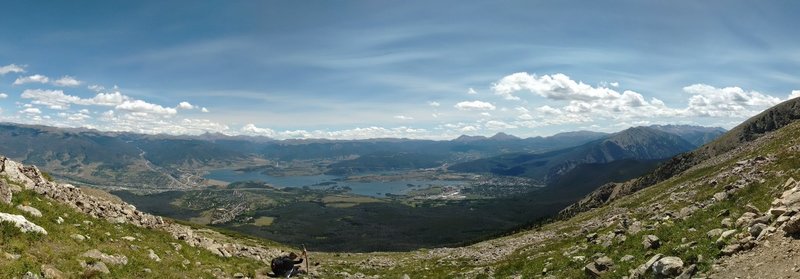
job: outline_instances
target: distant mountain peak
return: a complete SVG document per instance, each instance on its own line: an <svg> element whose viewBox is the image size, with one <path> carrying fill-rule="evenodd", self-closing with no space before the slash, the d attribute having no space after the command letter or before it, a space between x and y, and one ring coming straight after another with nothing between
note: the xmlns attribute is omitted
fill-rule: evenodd
<svg viewBox="0 0 800 279"><path fill-rule="evenodd" d="M518 140L521 138L511 135L501 132L498 132L498 133L494 135L487 139L494 140Z"/></svg>
<svg viewBox="0 0 800 279"><path fill-rule="evenodd" d="M462 135L452 141L463 142L469 142L476 141L484 140L488 139L484 136L474 136L466 135Z"/></svg>

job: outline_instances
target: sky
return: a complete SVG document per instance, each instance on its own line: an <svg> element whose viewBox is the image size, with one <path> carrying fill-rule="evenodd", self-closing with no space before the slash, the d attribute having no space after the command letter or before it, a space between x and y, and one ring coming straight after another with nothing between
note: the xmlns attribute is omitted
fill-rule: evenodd
<svg viewBox="0 0 800 279"><path fill-rule="evenodd" d="M796 36L800 22L798 1L476 1L9 1L0 12L0 121L8 122L143 133L198 134L207 132L287 138L359 139L385 137L448 139L462 135L489 135L502 132L524 137L579 130L618 131L633 126L660 124L687 124L730 128L771 106L800 95L800 36Z"/></svg>

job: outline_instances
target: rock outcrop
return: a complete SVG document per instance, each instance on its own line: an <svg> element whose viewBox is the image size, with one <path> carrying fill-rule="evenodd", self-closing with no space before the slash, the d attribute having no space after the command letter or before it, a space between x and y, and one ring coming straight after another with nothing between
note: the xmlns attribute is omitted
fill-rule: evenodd
<svg viewBox="0 0 800 279"><path fill-rule="evenodd" d="M11 223L18 228L24 233L32 232L33 233L38 233L42 234L47 235L47 231L43 228L27 220L24 216L5 213L0 212L0 222L7 222Z"/></svg>
<svg viewBox="0 0 800 279"><path fill-rule="evenodd" d="M162 230L171 234L174 238L185 241L189 246L202 248L222 257L247 257L262 261L266 261L279 255L281 251L277 249L269 249L264 247L244 245L236 243L227 243L216 238L210 237L200 233L188 226L165 221L160 217L139 211L132 205L122 202L113 202L100 197L85 194L79 188L69 184L62 184L46 180L40 170L34 166L27 166L13 161L5 157L0 156L0 176L6 176L9 180L22 185L26 190L31 190L46 197L69 206L92 217L106 220L113 223L126 223L145 228ZM0 213L0 217L13 223L22 230L26 232L31 231L46 234L44 229L26 220L24 216ZM32 211L21 209L34 215Z"/></svg>
<svg viewBox="0 0 800 279"><path fill-rule="evenodd" d="M5 180L0 178L0 203L8 204L10 205L12 201L13 194L8 184Z"/></svg>

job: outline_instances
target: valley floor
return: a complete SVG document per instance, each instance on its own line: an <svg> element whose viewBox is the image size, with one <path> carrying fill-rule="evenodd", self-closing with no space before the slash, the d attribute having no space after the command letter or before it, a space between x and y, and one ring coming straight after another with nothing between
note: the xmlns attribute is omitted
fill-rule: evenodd
<svg viewBox="0 0 800 279"><path fill-rule="evenodd" d="M569 219L543 225L511 235L457 248L420 249L412 252L344 253L310 253L311 278L580 278L589 277L612 278L678 277L743 278L783 278L797 274L795 254L800 252L800 240L790 237L800 231L800 186L793 178L800 177L800 123L795 123L706 161L672 178L628 196L621 197L605 206L581 213ZM109 260L105 256L94 260L92 248L105 254L127 256L129 264L125 265L106 264L112 278L135 278L161 274L160 278L235 277L263 277L264 267L269 258L291 248L230 233L220 234L167 221L162 225L156 222L153 228L110 222L104 214L109 206L87 208L77 201L70 200L70 206L58 205L49 191L61 188L41 188L37 182L31 189L16 193L11 205L0 206L0 212L23 216L50 232L47 236L21 232L3 221L1 250L8 255L1 262L0 276L21 277L27 272L43 274L52 266L69 277L86 276L87 270ZM15 206L26 205L41 209L42 217L36 217ZM124 217L137 216L141 213L125 213ZM160 261L151 256L150 250L159 257ZM172 243L182 244L179 251ZM94 214L103 219L87 217Z"/></svg>

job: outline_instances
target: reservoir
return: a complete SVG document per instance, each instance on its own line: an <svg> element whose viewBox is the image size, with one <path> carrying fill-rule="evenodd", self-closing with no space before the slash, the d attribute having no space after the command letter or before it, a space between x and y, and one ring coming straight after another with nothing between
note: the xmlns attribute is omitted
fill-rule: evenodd
<svg viewBox="0 0 800 279"><path fill-rule="evenodd" d="M363 182L359 181L343 181L347 177L333 175L285 176L280 177L267 175L260 172L244 172L231 169L211 170L204 178L213 179L230 183L242 181L258 181L267 183L277 188L292 187L308 187L312 189L326 189L334 186L343 187L349 187L354 194L377 197L383 197L387 194L401 195L413 189L426 188L432 186L455 186L467 183L463 181L437 180L421 180L417 179Z"/></svg>

